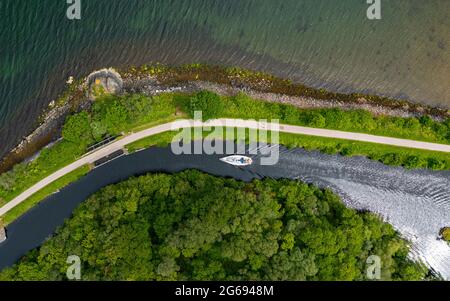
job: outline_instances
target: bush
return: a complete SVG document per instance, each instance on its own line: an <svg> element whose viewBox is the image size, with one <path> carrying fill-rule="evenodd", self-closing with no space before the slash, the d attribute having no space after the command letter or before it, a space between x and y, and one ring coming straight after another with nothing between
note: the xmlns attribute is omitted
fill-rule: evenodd
<svg viewBox="0 0 450 301"><path fill-rule="evenodd" d="M77 114L69 116L66 121L63 128L62 133L63 138L68 141L79 144L86 145L92 142L92 138L90 124L90 117L87 112L82 112Z"/></svg>
<svg viewBox="0 0 450 301"><path fill-rule="evenodd" d="M105 120L106 126L107 124L108 132L111 134L118 134L126 127L129 117L127 109L120 103L118 101L114 101L108 108L106 112Z"/></svg>
<svg viewBox="0 0 450 301"><path fill-rule="evenodd" d="M446 227L441 230L441 235L444 240L448 242L450 242L450 227Z"/></svg>
<svg viewBox="0 0 450 301"><path fill-rule="evenodd" d="M401 157L399 154L395 153L387 153L381 157L381 162L382 162L389 165L401 165Z"/></svg>
<svg viewBox="0 0 450 301"><path fill-rule="evenodd" d="M420 116L419 120L422 125L426 127L431 127L434 123L431 117L427 115L425 115L421 117Z"/></svg>
<svg viewBox="0 0 450 301"><path fill-rule="evenodd" d="M326 124L326 120L325 119L321 114L317 113L313 115L310 121L310 125L313 127L324 128Z"/></svg>
<svg viewBox="0 0 450 301"><path fill-rule="evenodd" d="M107 126L104 122L100 121L93 121L90 126L91 126L92 135L96 141L102 140L102 139L105 135L107 132Z"/></svg>
<svg viewBox="0 0 450 301"><path fill-rule="evenodd" d="M442 161L435 158L428 158L427 163L428 161L427 167L428 165L428 168L436 170L440 170L444 168L445 168L445 162Z"/></svg>
<svg viewBox="0 0 450 301"><path fill-rule="evenodd" d="M201 91L190 98L188 110L188 114L193 118L196 111L202 111L202 120L207 120L216 118L220 117L224 110L224 104L219 95L209 91Z"/></svg>
<svg viewBox="0 0 450 301"><path fill-rule="evenodd" d="M412 155L407 157L405 162L404 165L407 168L411 168L409 169L425 166L423 165L427 165L426 164L420 157Z"/></svg>

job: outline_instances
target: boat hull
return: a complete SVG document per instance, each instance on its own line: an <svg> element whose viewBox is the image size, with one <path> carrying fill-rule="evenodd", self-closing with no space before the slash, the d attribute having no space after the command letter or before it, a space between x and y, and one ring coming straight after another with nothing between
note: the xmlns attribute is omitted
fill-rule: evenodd
<svg viewBox="0 0 450 301"><path fill-rule="evenodd" d="M247 166L252 164L253 162L254 161L250 158L246 156L236 155L231 156L225 157L220 159L221 161L235 166Z"/></svg>

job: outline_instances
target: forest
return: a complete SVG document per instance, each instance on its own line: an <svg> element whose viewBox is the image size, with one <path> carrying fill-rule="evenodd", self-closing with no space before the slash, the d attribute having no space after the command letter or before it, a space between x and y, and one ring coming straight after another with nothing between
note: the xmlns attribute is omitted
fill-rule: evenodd
<svg viewBox="0 0 450 301"><path fill-rule="evenodd" d="M429 278L428 271L423 265L408 260L408 245L389 224L382 222L376 215L347 208L335 194L298 181L266 179L243 182L232 179L216 177L193 170L175 174L148 174L106 187L93 195L76 209L73 215L56 233L39 248L30 252L16 264L0 272L0 280L66 280L67 256L76 255L81 259L81 270L82 280L366 280L366 259L375 254L381 258L381 280L417 280Z"/></svg>

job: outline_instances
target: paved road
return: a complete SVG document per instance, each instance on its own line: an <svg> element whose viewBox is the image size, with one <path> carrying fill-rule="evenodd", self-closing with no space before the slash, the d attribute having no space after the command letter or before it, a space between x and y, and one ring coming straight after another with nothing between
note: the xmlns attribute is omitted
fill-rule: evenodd
<svg viewBox="0 0 450 301"><path fill-rule="evenodd" d="M321 129L279 124L279 127L250 120L224 119L218 119L205 122L190 120L180 120L153 127L136 133L132 133L123 138L102 147L86 155L69 165L61 169L40 181L0 208L0 217L41 189L65 175L84 165L92 163L116 151L123 149L125 145L132 143L146 137L173 130L178 130L184 128L207 126L218 126L237 127L255 129L279 130L280 132L332 138L344 139L390 145L411 148L435 151L446 152L450 153L450 145L423 142L411 140L394 138L333 130Z"/></svg>

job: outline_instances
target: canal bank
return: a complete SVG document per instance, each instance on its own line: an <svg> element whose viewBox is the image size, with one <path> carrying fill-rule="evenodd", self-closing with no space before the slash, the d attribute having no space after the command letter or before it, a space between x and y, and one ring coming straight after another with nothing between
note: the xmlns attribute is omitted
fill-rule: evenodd
<svg viewBox="0 0 450 301"><path fill-rule="evenodd" d="M0 247L0 269L11 265L30 250L39 246L61 226L66 218L70 218L74 209L89 196L105 186L122 181L130 177L152 172L162 172L173 173L188 169L196 169L216 176L231 177L239 180L248 181L265 177L297 179L325 188L329 188L339 195L347 206L360 210L368 210L377 214L394 226L412 245L411 256L420 259L445 278L450 278L450 245L437 239L439 231L449 221L450 203L450 172L446 171L439 172L424 170L409 171L402 168L388 166L359 157L350 158L334 155L329 155L298 149L289 150L281 147L279 163L273 166L260 166L258 156L252 156L255 164L241 169L222 162L219 155L174 155L169 148L151 148L118 158L100 166L81 179L49 197L17 220L8 226L8 239Z"/></svg>

